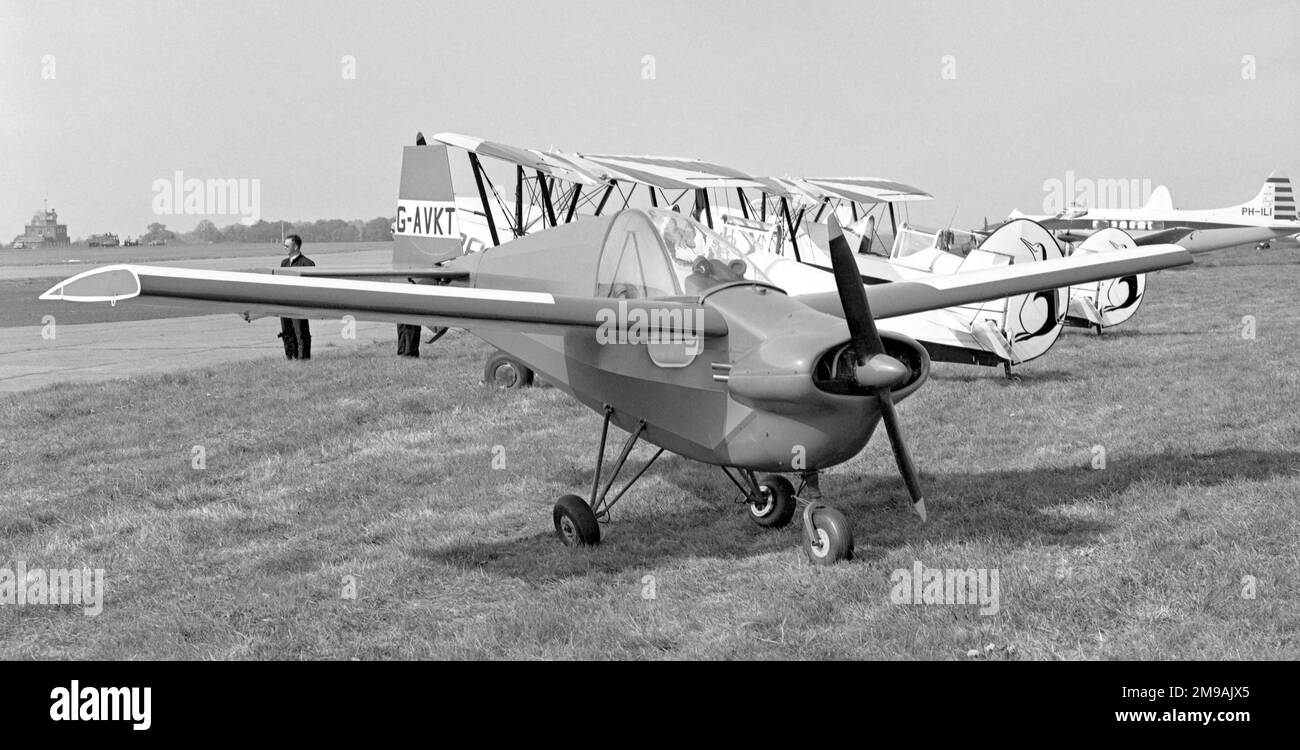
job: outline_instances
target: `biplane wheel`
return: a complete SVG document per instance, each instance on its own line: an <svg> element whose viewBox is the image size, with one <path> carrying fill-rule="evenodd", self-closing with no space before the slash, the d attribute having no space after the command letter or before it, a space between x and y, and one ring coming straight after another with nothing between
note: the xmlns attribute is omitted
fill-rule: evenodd
<svg viewBox="0 0 1300 750"><path fill-rule="evenodd" d="M813 509L811 516L812 523L811 540L805 535L805 549L811 562L818 565L829 565L852 558L854 545L851 526L845 517L837 510L827 507Z"/></svg>
<svg viewBox="0 0 1300 750"><path fill-rule="evenodd" d="M484 384L490 387L505 389L515 389L530 386L534 376L533 371L503 352L497 352L487 359L484 371Z"/></svg>
<svg viewBox="0 0 1300 750"><path fill-rule="evenodd" d="M793 487L790 481L779 475L767 475L759 484L760 495L748 504L751 517L758 525L768 528L781 528L789 524L795 512L797 504Z"/></svg>
<svg viewBox="0 0 1300 750"><path fill-rule="evenodd" d="M600 531L599 524L591 508L586 501L575 495L563 495L556 503L553 512L553 519L556 532L562 542L568 546L588 546L600 544Z"/></svg>

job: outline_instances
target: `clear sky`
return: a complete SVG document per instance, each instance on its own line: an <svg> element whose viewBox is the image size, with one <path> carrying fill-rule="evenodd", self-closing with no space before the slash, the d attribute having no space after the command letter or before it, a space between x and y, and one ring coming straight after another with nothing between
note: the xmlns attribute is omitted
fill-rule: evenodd
<svg viewBox="0 0 1300 750"><path fill-rule="evenodd" d="M154 215L152 183L181 169L186 177L259 179L264 218L370 218L394 212L401 151L418 130L462 132L522 146L585 152L696 156L760 175L881 175L923 187L937 200L912 208L912 219L963 226L1043 206L1045 179L1138 179L1168 185L1179 208L1207 208L1246 202L1274 167L1300 172L1300 3L1289 0L1243 2L878 2L782 1L338 2L77 2L0 0L0 241L8 243L47 197L75 238L104 231L138 235L154 219L185 232L202 217ZM347 55L355 59L355 79L344 77Z"/></svg>

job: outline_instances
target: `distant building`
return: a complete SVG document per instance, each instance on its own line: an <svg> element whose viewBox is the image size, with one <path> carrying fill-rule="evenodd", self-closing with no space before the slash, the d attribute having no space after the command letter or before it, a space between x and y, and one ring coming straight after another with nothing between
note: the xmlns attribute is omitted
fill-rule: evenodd
<svg viewBox="0 0 1300 750"><path fill-rule="evenodd" d="M35 213L31 223L26 226L23 234L17 236L12 245L14 249L37 249L60 246L66 246L70 244L66 225L58 223L57 213L55 209L43 208Z"/></svg>

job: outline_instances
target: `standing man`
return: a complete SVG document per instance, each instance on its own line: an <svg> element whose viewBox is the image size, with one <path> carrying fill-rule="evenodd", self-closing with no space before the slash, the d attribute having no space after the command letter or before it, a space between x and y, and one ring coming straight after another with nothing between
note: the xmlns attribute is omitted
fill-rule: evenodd
<svg viewBox="0 0 1300 750"><path fill-rule="evenodd" d="M308 319L280 318L282 331L279 335L283 342L287 359L310 359L311 337ZM302 240L299 235L293 234L285 237L284 246L287 252L287 257L281 261L281 267L302 266L316 266L314 262L301 253Z"/></svg>

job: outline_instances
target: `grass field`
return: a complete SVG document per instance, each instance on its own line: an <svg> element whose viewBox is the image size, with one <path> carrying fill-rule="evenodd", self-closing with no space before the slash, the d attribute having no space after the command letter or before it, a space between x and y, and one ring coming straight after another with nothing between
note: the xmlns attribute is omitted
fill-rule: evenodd
<svg viewBox="0 0 1300 750"><path fill-rule="evenodd" d="M1022 368L1023 383L1007 384L996 370L937 364L931 382L899 408L928 498L929 524L911 515L882 430L862 455L824 475L822 492L854 522L858 556L832 568L812 568L800 550L798 524L774 533L752 525L720 471L676 458L662 459L619 505L598 549L561 547L551 529L551 503L590 484L600 419L555 388L493 393L478 384L487 346L455 331L413 362L389 356L389 348L326 354L306 365L275 360L97 385L59 386L0 399L0 566L105 568L107 591L102 614L88 618L76 606L0 606L0 658L329 659L453 658L1300 659L1300 257L1293 248L1202 257L1193 268L1154 275L1136 319L1101 336L1069 330L1049 355ZM1000 575L1000 612L983 617L973 605L893 605L891 574L920 561L925 567L993 569ZM206 468L192 468L193 446L203 446ZM1255 339L1242 338L1244 316L1254 316ZM354 576L356 599L345 598L345 576Z"/></svg>

